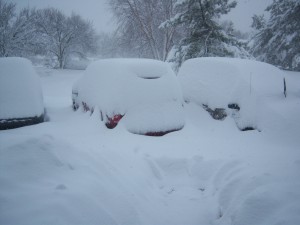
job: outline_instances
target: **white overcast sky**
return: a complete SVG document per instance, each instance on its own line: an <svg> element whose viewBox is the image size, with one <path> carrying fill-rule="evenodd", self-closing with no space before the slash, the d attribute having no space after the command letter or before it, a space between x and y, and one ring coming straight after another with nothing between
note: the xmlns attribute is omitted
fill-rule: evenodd
<svg viewBox="0 0 300 225"><path fill-rule="evenodd" d="M108 32L113 30L114 26L113 19L109 10L109 7L107 3L108 0L7 0L5 1L13 2L17 4L18 8L29 7L43 8L48 6L55 7L69 14L73 11L79 14L84 18L89 20L93 22L94 26L98 32ZM244 32L250 31L251 17L255 14L262 14L264 10L273 0L236 0L238 4L225 18L233 21L236 28Z"/></svg>
<svg viewBox="0 0 300 225"><path fill-rule="evenodd" d="M246 32L250 31L250 26L252 22L252 16L255 14L262 14L266 12L264 11L268 5L269 5L274 1L272 0L236 0L237 4L235 8L231 10L229 14L224 16L224 18L229 19L233 21L236 28L244 32Z"/></svg>

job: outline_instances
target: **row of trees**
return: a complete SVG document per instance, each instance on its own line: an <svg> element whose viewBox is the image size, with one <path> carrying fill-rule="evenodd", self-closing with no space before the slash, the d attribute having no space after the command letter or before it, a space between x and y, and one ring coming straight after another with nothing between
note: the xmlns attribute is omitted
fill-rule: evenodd
<svg viewBox="0 0 300 225"><path fill-rule="evenodd" d="M241 40L242 33L234 29L232 22L222 22L221 17L236 6L236 1L228 0L108 0L117 22L117 30L112 34L97 35L91 23L83 19L75 13L69 16L54 8L38 9L40 10L25 8L17 13L15 4L0 0L0 56L19 56L42 55L54 60L56 67L64 68L69 57L75 55L82 57L89 53L96 53L103 57L140 57L151 58L164 61L173 61L179 67L186 60L191 58L213 56L247 58L255 57L260 60L291 70L300 70L300 0L275 0L266 10L270 12L270 17L267 21L263 16L254 15L252 27L256 30L252 35L249 43Z"/></svg>
<svg viewBox="0 0 300 225"><path fill-rule="evenodd" d="M250 57L244 46L233 34L233 25L229 26L222 26L219 19L222 15L227 13L237 5L235 1L229 3L229 0L151 0L111 0L110 4L113 12L118 21L117 40L119 46L122 51L132 55L136 55L144 57L149 57L165 61L168 59L175 61L178 66L187 59L196 57L209 56Z"/></svg>
<svg viewBox="0 0 300 225"><path fill-rule="evenodd" d="M91 23L82 19L80 16L74 13L70 16L67 16L60 11L54 8L38 9L40 10L26 8L21 10L19 13L16 13L16 5L12 3L7 3L2 0L0 0L0 57L15 56L19 56L42 55L55 60L56 67L64 68L66 62L71 55L77 55L81 57L85 56L86 53L95 52L97 48L97 36Z"/></svg>
<svg viewBox="0 0 300 225"><path fill-rule="evenodd" d="M273 0L273 2L266 10L270 12L270 18L267 22L263 16L254 15L252 27L256 29L250 38L249 42L241 41L242 34L235 30L232 23L228 22L222 22L220 18L236 6L237 2L226 0L109 0L113 12L118 23L118 29L113 39L106 37L102 39L104 46L108 46L113 43L114 46L118 46L117 50L109 48L102 49L112 55L124 56L147 57L162 60L170 60L175 62L178 67L186 60L190 58L213 56L247 58L255 57L256 59L270 63L281 67L285 69L300 70L300 0Z"/></svg>

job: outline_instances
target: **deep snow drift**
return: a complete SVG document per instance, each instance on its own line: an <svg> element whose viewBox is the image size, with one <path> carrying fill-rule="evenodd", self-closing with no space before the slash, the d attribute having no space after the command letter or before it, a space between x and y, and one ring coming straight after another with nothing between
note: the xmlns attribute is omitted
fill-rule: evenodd
<svg viewBox="0 0 300 225"><path fill-rule="evenodd" d="M84 224L129 225L140 224L157 225L176 224L257 225L300 224L300 218L300 154L299 150L300 116L300 73L286 73L288 97L279 96L271 97L265 103L265 110L259 116L264 128L262 132L253 131L240 132L231 118L220 121L213 120L203 108L193 103L185 104L186 126L180 131L168 134L162 137L150 137L135 135L128 132L122 122L113 130L108 130L99 120L98 116L80 112L73 112L71 106L71 86L81 76L81 72L68 70L62 71L37 68L42 81L45 104L51 121L41 124L12 130L0 131L0 224L12 225L23 224Z"/></svg>

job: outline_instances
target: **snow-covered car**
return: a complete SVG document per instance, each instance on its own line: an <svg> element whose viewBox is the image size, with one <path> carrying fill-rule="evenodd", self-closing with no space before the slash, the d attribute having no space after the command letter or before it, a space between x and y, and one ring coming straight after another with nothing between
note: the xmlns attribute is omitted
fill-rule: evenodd
<svg viewBox="0 0 300 225"><path fill-rule="evenodd" d="M260 129L257 119L257 115L264 106L263 101L269 97L283 97L283 72L274 66L266 63L245 59L211 57L199 58L187 60L182 66L179 71L178 77L182 86L185 101L189 102L193 102L202 106L216 119L224 119L228 114L234 118L237 125L240 130L245 130Z"/></svg>
<svg viewBox="0 0 300 225"><path fill-rule="evenodd" d="M30 61L24 58L12 57L5 58L0 58L0 130L10 129L40 123L44 121L44 106L41 85L38 77Z"/></svg>
<svg viewBox="0 0 300 225"><path fill-rule="evenodd" d="M183 100L181 88L176 76L168 64L163 62L147 59L107 59L93 62L88 67L83 77L74 84L72 92L74 110L81 108L85 111L89 111L99 113L101 119L108 128L115 128L121 119L127 130L133 133L154 136L160 136L170 132L182 129L185 123L183 109Z"/></svg>

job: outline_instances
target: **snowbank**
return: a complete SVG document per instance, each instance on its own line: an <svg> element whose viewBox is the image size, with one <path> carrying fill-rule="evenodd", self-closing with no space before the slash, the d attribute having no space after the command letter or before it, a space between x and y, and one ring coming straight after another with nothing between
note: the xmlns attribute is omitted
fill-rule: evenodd
<svg viewBox="0 0 300 225"><path fill-rule="evenodd" d="M237 111L232 115L236 118L237 124L240 128L251 126L256 126L256 115L258 107L262 107L258 103L262 98L283 96L283 73L277 68L271 65L264 63L245 59L208 57L187 60L180 69L178 76L182 85L184 97L186 101L192 101L201 105L207 105L211 108L223 108L227 109L229 104L235 104L240 108L238 113Z"/></svg>
<svg viewBox="0 0 300 225"><path fill-rule="evenodd" d="M0 120L18 119L23 118L36 117L40 117L44 112L42 93L40 82L38 77L32 66L30 61L23 58L11 57L9 58L1 58L0 61Z"/></svg>
<svg viewBox="0 0 300 225"><path fill-rule="evenodd" d="M126 128L133 133L143 133L159 131L176 130L182 128L184 124L182 104L183 101L181 89L174 73L168 64L159 61L144 59L108 59L106 60L100 60L92 63L87 69L84 76L77 82L73 85L73 95L74 103L78 105L83 103L86 110L92 110L96 107L100 109L104 121L107 122L108 118L112 118L116 115L127 115L124 117Z"/></svg>

